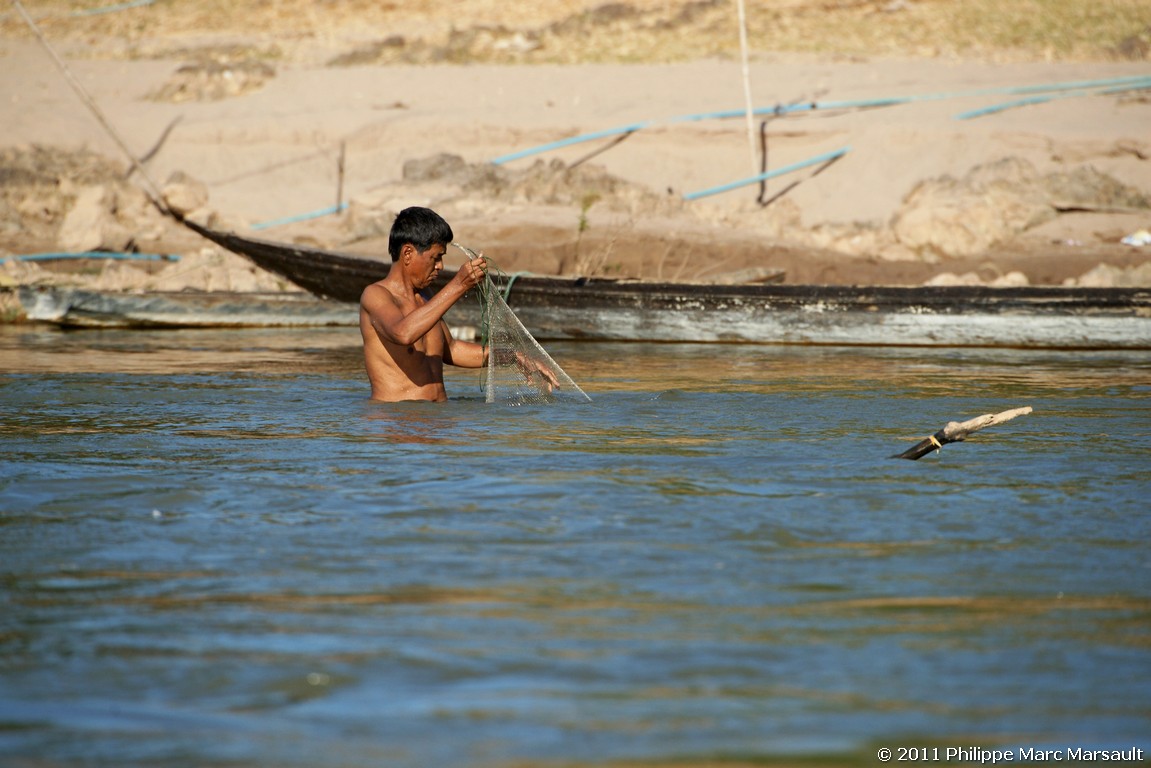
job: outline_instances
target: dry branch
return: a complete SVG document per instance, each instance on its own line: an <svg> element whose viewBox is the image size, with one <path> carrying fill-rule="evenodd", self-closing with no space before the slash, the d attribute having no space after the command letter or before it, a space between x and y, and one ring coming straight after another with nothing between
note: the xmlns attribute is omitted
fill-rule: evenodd
<svg viewBox="0 0 1151 768"><path fill-rule="evenodd" d="M995 414L987 414L962 422L950 422L943 428L906 451L891 457L916 460L929 453L938 450L945 444L964 441L969 435L981 429L1003 423L1019 416L1033 412L1029 405Z"/></svg>

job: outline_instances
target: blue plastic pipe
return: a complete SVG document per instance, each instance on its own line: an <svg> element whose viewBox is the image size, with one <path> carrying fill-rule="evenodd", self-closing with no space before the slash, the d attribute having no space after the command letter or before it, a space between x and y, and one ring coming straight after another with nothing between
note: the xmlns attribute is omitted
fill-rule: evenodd
<svg viewBox="0 0 1151 768"><path fill-rule="evenodd" d="M956 120L965 120L996 113L1013 108L1048 102L1057 99L1079 97L1091 95L1106 95L1128 91L1151 89L1151 78L1146 76L1121 85L1094 90L1079 90L1063 93L1050 93L1001 103L963 112L954 116Z"/></svg>
<svg viewBox="0 0 1151 768"><path fill-rule="evenodd" d="M784 115L827 110L877 108L922 101L1007 93L1018 94L1120 86L1141 83L1147 79L1146 75L1027 86L1016 86L968 91L855 100L825 101L813 101L753 109L754 116ZM526 157L600 139L633 133L653 125L744 117L748 113L743 109L718 111L677 116L663 120L649 120L578 135L500 156L491 160L492 164L499 165Z"/></svg>
<svg viewBox="0 0 1151 768"><path fill-rule="evenodd" d="M155 0L133 0L130 2L125 2L113 5L93 9L81 10L76 11L71 15L79 17L97 15L116 12L149 5L155 2Z"/></svg>
<svg viewBox="0 0 1151 768"><path fill-rule="evenodd" d="M288 224L336 214L343 211L347 208L347 203L342 203L337 206L332 206L314 211L282 218L254 224L251 227L252 230L261 230Z"/></svg>
<svg viewBox="0 0 1151 768"><path fill-rule="evenodd" d="M0 264L4 263L9 260L18 261L46 261L76 259L131 260L154 261L159 260L178 261L180 257L175 255L91 251L74 253L67 252L51 253L42 253L15 255L8 257L0 257Z"/></svg>
<svg viewBox="0 0 1151 768"><path fill-rule="evenodd" d="M686 193L683 196L685 200L694 200L699 198L724 192L752 184L814 165L831 161L840 157L850 151L850 146L812 157L802 161L751 177L735 181L718 186L694 192Z"/></svg>

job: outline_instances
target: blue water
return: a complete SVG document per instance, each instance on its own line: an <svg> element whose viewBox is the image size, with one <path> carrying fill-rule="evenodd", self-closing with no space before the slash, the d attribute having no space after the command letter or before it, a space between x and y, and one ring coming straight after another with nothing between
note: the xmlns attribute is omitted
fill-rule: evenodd
<svg viewBox="0 0 1151 768"><path fill-rule="evenodd" d="M34 766L507 766L816 759L828 764L872 762L879 746L1151 747L1151 354L698 345L548 344L549 351L594 400L586 405L508 407L484 403L477 373L452 373L447 404L370 404L354 332L347 329L80 333L0 325L0 755ZM1035 411L915 462L888 458L951 421L1028 405Z"/></svg>

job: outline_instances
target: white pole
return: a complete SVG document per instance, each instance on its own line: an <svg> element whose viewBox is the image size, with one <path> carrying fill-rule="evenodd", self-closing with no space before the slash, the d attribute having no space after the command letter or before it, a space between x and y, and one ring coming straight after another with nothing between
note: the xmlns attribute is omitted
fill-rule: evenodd
<svg viewBox="0 0 1151 768"><path fill-rule="evenodd" d="M742 69L748 140L752 174L760 172L755 136L753 113L754 109L752 99L750 80L747 30L744 0L736 0L738 12Z"/></svg>

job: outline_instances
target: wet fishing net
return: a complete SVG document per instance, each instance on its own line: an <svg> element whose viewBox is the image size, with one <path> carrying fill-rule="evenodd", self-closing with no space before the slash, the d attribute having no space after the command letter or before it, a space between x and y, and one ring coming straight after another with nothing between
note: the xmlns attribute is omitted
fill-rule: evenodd
<svg viewBox="0 0 1151 768"><path fill-rule="evenodd" d="M477 287L481 303L481 340L489 349L484 388L487 402L515 405L566 402L589 402L590 398L560 367L529 332L507 304L504 293L510 282L489 260L487 277ZM474 251L458 244L453 244L471 259L478 257Z"/></svg>

